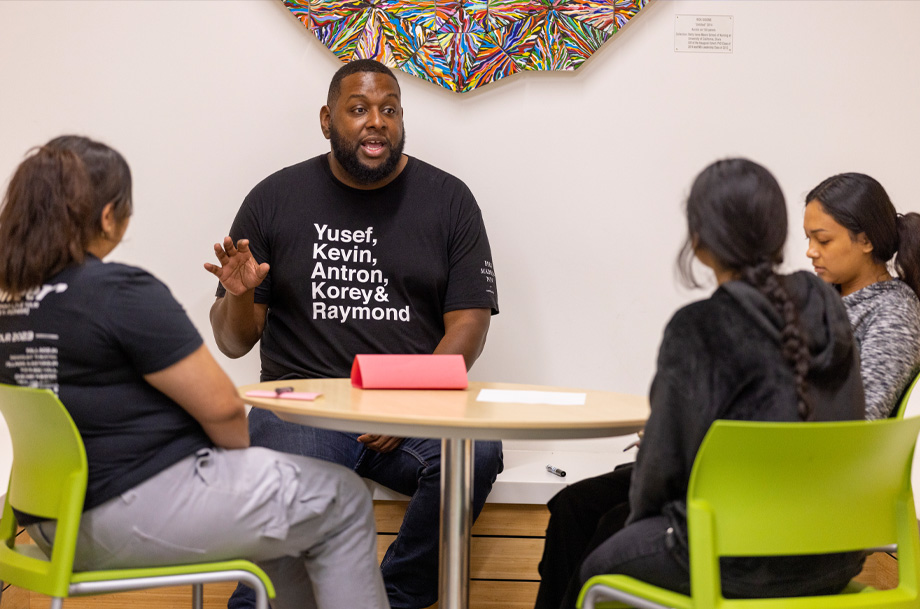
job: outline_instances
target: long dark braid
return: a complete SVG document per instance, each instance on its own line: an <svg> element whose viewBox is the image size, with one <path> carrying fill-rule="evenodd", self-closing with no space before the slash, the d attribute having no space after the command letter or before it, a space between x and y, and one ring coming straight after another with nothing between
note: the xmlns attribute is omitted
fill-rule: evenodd
<svg viewBox="0 0 920 609"><path fill-rule="evenodd" d="M781 351L794 376L799 415L804 420L812 420L814 415L806 395L806 377L809 371L810 355L799 322L796 308L784 286L783 280L773 269L783 261L783 250L786 239L788 218L782 191L772 174L762 166L746 159L735 158L715 162L697 176L687 200L688 236L678 260L678 268L688 285L697 286L692 269L692 262L699 250L707 251L723 269L736 272L741 278L766 296L784 321L781 336Z"/></svg>
<svg viewBox="0 0 920 609"><path fill-rule="evenodd" d="M741 270L741 278L764 294L782 317L784 324L781 334L782 355L791 368L794 375L799 415L804 420L813 420L813 410L806 394L806 378L810 365L810 353L800 328L797 310L783 284L782 280L774 271L774 263L768 259Z"/></svg>

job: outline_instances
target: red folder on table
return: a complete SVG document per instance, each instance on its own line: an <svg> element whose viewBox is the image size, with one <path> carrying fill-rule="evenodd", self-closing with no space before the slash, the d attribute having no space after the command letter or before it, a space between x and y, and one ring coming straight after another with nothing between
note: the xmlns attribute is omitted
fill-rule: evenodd
<svg viewBox="0 0 920 609"><path fill-rule="evenodd" d="M423 354L360 354L355 356L351 372L351 382L354 387L365 389L465 389L468 385L465 361L462 355L456 354L435 355Z"/></svg>

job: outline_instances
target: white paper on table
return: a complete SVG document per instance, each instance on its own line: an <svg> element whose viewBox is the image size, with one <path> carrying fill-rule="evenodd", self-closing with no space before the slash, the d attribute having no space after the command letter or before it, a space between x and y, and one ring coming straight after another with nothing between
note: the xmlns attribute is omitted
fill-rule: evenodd
<svg viewBox="0 0 920 609"><path fill-rule="evenodd" d="M562 405L585 405L586 393L539 391L511 390L487 389L481 389L476 401L486 402Z"/></svg>

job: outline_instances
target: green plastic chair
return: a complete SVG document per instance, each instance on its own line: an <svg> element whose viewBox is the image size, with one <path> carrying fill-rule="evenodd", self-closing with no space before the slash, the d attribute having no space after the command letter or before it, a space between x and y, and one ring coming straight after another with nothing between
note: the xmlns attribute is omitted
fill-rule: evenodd
<svg viewBox="0 0 920 609"><path fill-rule="evenodd" d="M276 596L271 581L259 567L245 559L162 567L73 572L73 563L87 482L88 466L82 439L68 412L51 391L0 384L0 410L9 428L13 446L13 462L10 482L0 520L0 587L4 583L53 597L51 609L62 609L63 598L188 584L193 586L193 607L201 609L203 602L203 583L242 581L256 590L257 609L268 609L268 599ZM17 530L13 507L22 512L58 521L51 555L48 559L36 545L15 545Z"/></svg>
<svg viewBox="0 0 920 609"><path fill-rule="evenodd" d="M920 380L920 373L918 373L913 380L907 387L901 397L892 415L890 416L897 418L904 418L908 403L913 390Z"/></svg>
<svg viewBox="0 0 920 609"><path fill-rule="evenodd" d="M915 608L920 606L918 595L920 541L910 479L912 457L920 426L920 418L824 423L781 423L716 421L708 431L696 458L689 483L687 512L692 595L686 596L622 575L602 575L591 578L581 590L577 607L587 609L630 606L645 609L665 607L684 609L699 608L742 609ZM899 587L883 591L853 583L840 595L761 599L725 599L722 595L718 558L722 556L768 556L845 552L894 544L898 547Z"/></svg>

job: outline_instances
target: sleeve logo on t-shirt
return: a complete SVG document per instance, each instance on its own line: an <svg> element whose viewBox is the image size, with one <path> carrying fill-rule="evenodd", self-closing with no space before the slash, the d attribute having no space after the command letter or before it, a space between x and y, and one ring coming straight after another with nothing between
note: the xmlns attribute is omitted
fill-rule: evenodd
<svg viewBox="0 0 920 609"><path fill-rule="evenodd" d="M494 289L491 289L495 282L495 277L492 262L488 260L484 260L483 265L484 265L480 270L481 275L483 275L489 285L485 292L494 294Z"/></svg>
<svg viewBox="0 0 920 609"><path fill-rule="evenodd" d="M40 302L48 295L52 293L57 294L63 293L68 287L66 283L59 283L55 284L45 284L27 291L20 300L13 301L12 295L6 291L0 290L0 316L28 315L31 310L36 309L40 306Z"/></svg>
<svg viewBox="0 0 920 609"><path fill-rule="evenodd" d="M314 223L317 239L313 246L314 267L311 276L312 315L314 320L337 320L341 323L352 320L398 321L407 322L411 320L409 305L402 307L393 306L388 290L389 280L377 266L377 259L373 249L377 244L377 240L373 235L373 227L357 230L331 228L325 224ZM338 244L355 244L343 247Z"/></svg>

